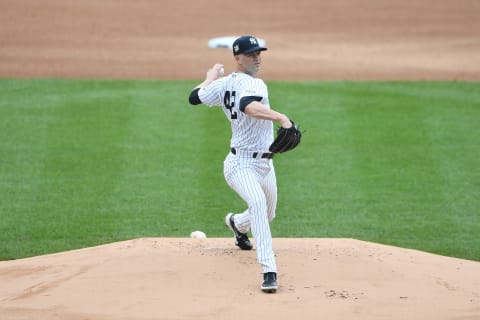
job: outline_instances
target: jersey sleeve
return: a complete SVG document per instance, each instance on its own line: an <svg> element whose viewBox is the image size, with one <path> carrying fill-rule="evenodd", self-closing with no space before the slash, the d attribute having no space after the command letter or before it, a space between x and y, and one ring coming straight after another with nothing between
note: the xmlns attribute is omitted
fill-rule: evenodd
<svg viewBox="0 0 480 320"><path fill-rule="evenodd" d="M198 91L198 96L203 104L204 104L211 107L212 106L221 106L223 102L223 98L221 94L223 85L222 83L222 79L218 79L209 84L209 85L202 88Z"/></svg>

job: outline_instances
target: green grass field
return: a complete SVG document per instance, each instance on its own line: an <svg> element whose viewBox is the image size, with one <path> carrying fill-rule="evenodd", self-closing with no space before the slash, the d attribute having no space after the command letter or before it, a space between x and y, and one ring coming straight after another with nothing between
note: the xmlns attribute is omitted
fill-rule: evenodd
<svg viewBox="0 0 480 320"><path fill-rule="evenodd" d="M186 237L195 229L203 230L211 237L231 237L222 222L228 211L244 211L244 204L225 183L222 170L224 157L229 150L230 126L219 108L194 107L188 106L187 97L195 82L80 80L5 80L0 81L0 260L13 259L140 237ZM272 106L297 121L306 132L300 148L275 159L279 189L278 217L271 226L274 237L348 237L480 261L480 83L434 82L309 82L303 83L268 82Z"/></svg>

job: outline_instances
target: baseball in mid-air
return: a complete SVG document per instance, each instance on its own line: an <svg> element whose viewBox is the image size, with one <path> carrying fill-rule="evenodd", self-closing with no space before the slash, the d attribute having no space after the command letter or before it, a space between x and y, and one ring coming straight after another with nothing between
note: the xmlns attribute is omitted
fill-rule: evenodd
<svg viewBox="0 0 480 320"><path fill-rule="evenodd" d="M190 235L191 238L206 238L206 234L204 232L200 231L193 231Z"/></svg>
<svg viewBox="0 0 480 320"><path fill-rule="evenodd" d="M224 74L224 69L222 66L218 71L219 76L223 76Z"/></svg>

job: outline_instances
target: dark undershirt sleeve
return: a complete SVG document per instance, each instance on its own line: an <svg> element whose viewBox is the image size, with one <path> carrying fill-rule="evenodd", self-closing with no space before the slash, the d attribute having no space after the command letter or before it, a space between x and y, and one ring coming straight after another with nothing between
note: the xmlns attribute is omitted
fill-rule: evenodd
<svg viewBox="0 0 480 320"><path fill-rule="evenodd" d="M243 113L247 105L254 101L260 102L263 98L264 97L256 96L245 96L247 97L242 97L240 100L240 104L239 108Z"/></svg>
<svg viewBox="0 0 480 320"><path fill-rule="evenodd" d="M195 88L191 93L189 97L189 103L193 105L197 105L202 103L198 95L200 88Z"/></svg>

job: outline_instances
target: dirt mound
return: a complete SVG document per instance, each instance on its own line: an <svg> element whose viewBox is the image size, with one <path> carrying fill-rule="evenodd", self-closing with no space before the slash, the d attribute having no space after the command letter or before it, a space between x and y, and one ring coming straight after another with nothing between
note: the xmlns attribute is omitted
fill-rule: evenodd
<svg viewBox="0 0 480 320"><path fill-rule="evenodd" d="M275 294L265 294L260 291L261 272L253 251L241 251L233 245L233 239L209 238L205 239L155 238L144 238L90 248L0 263L0 312L2 320L34 319L53 320L100 319L231 319L235 318L312 319L324 318L333 319L480 319L480 263L348 239L273 239L279 270L279 291Z"/></svg>

